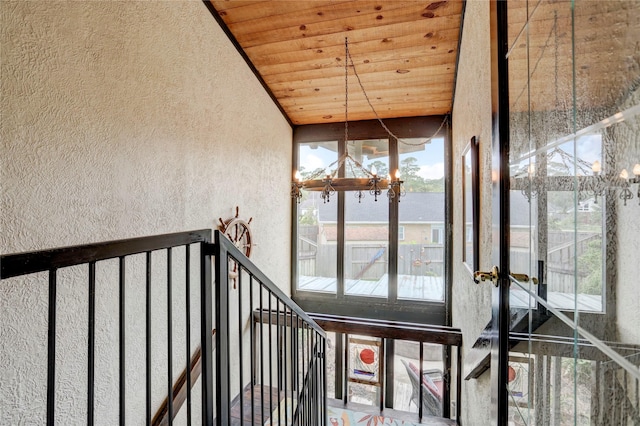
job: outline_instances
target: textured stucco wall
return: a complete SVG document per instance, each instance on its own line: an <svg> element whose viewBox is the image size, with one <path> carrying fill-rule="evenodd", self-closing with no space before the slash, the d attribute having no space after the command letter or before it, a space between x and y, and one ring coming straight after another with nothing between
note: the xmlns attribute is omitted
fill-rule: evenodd
<svg viewBox="0 0 640 426"><path fill-rule="evenodd" d="M640 276L640 265L638 261L638 253L640 253L640 199L634 197L627 206L623 206L623 202L618 200L616 264L612 266L617 268L616 296L616 315L617 335L613 339L636 345L640 344L640 304L640 294L637 277ZM634 165L640 161L640 117L637 117L615 126L613 132L616 142L616 162L620 168L626 168L630 175ZM640 87L628 94L625 102L621 105L620 111L640 103ZM638 192L638 186L632 186L632 191ZM606 218L610 220L617 218Z"/></svg>
<svg viewBox="0 0 640 426"><path fill-rule="evenodd" d="M257 244L252 253L253 261L287 292L289 288L291 129L201 1L136 2L2 1L0 5L1 87L0 252L7 253L187 230L216 227L217 217L228 218L237 204L242 218L253 217L252 228ZM43 424L45 410L47 299L46 278L42 275L0 283L0 378L0 424ZM85 421L86 309L86 270L70 269L61 274L58 298L58 375L57 424L72 424ZM96 420L101 424L116 424L117 416L117 301L113 280L117 263L98 267L97 345ZM133 259L126 274L131 285L127 307L127 353L134 354L143 348L137 338L145 326L134 314L142 309L143 289L132 284L143 278L143 259ZM127 420L131 425L142 421L144 392L138 385L143 367L131 361L127 366L128 393ZM154 411L161 396L163 359L154 363ZM154 345L164 345L162 320L154 325ZM173 364L177 375L183 362L180 332L174 344L181 357ZM180 315L185 291L176 289L174 311ZM154 306L154 316L161 317L163 308ZM153 300L163 300L164 292L157 291ZM163 259L159 253L153 263L162 266ZM176 320L176 331L184 320Z"/></svg>
<svg viewBox="0 0 640 426"><path fill-rule="evenodd" d="M487 285L476 285L466 267L462 264L463 232L462 154L473 135L479 140L480 154L480 218L480 270L490 270L491 263L491 74L489 21L490 23L489 2L469 1L466 6L456 87L455 100L452 115L454 194L453 264L452 314L453 326L461 328L463 335L463 363L473 344L491 318L491 287ZM490 423L490 375L488 371L477 380L462 381L462 400L457 405L461 411L462 425L483 425Z"/></svg>

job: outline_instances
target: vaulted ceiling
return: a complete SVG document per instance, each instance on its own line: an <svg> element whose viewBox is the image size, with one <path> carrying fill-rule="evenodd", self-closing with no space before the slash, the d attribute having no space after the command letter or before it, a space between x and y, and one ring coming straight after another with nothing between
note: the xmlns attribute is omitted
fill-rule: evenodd
<svg viewBox="0 0 640 426"><path fill-rule="evenodd" d="M339 1L274 1L212 0L210 6L214 15L237 43L291 122L296 125L345 121L345 100L348 101L348 121L382 118L421 116L446 114L451 111L463 4L462 0L428 1ZM345 38L348 38L349 64L345 80Z"/></svg>

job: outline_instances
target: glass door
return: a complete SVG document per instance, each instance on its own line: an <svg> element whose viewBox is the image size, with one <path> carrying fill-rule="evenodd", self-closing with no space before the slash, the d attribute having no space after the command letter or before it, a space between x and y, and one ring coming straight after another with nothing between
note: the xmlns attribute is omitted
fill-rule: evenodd
<svg viewBox="0 0 640 426"><path fill-rule="evenodd" d="M505 51L496 53L500 82L507 100L501 99L501 147L498 142L499 192L496 208L502 208L497 264L501 268L495 300L497 338L495 348L497 424L524 425L587 425L640 424L640 294L638 290L640 234L640 3L636 1L603 2L543 0L520 0L496 4L496 20Z"/></svg>

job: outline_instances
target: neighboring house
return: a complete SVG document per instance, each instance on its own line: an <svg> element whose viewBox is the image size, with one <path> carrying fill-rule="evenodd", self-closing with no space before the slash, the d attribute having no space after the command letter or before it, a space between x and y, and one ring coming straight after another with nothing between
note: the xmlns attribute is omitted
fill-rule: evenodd
<svg viewBox="0 0 640 426"><path fill-rule="evenodd" d="M400 244L427 244L436 245L444 243L444 222L445 204L444 193L407 192L399 204L399 234L398 238ZM351 192L347 196L346 222L345 239L350 242L372 242L387 243L389 238L388 227L389 203L384 195L375 202L373 196L366 194L359 204ZM335 225L337 221L337 212L333 204L319 202L318 207L318 223L322 235L327 243L335 242L337 238L337 231Z"/></svg>

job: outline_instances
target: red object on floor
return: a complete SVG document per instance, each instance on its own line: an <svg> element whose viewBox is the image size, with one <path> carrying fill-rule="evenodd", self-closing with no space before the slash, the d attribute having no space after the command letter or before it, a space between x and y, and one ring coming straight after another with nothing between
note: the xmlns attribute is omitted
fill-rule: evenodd
<svg viewBox="0 0 640 426"><path fill-rule="evenodd" d="M373 351L373 350L367 348L362 350L359 355L362 362L366 364L373 364L375 359L375 355Z"/></svg>

